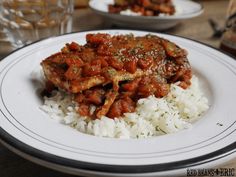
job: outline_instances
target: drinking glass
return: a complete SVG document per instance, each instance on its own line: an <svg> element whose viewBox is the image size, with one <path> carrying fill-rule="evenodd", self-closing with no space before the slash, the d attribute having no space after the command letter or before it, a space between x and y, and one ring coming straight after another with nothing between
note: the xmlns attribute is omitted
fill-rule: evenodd
<svg viewBox="0 0 236 177"><path fill-rule="evenodd" d="M72 17L73 9L74 5L73 0L0 0L0 24L4 30L8 38L12 44L16 47L20 47L42 38L47 38L52 36L56 36L61 34L68 33L72 31Z"/></svg>

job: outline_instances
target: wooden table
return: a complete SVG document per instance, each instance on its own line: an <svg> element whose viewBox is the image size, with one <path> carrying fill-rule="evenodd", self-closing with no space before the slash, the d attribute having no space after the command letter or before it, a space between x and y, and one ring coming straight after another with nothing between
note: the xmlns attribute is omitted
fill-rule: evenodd
<svg viewBox="0 0 236 177"><path fill-rule="evenodd" d="M208 22L209 18L215 19L222 27L224 25L225 17L228 1L228 0L200 0L198 1L204 5L205 11L202 15L193 19L187 20L183 22L174 28L169 30L165 31L165 33L173 34L186 37L205 43L209 45L218 48L221 39L212 37L213 32ZM0 145L0 176L3 177L52 177L68 177L73 175L64 174L33 163L18 156L11 152L2 145ZM73 31L80 31L96 29L111 28L115 27L103 26L107 24L99 17L94 15L90 10L86 9L77 9L74 14L74 24ZM14 49L7 43L9 42L0 41L0 58L6 55ZM233 160L219 167L230 168L236 168L236 159Z"/></svg>

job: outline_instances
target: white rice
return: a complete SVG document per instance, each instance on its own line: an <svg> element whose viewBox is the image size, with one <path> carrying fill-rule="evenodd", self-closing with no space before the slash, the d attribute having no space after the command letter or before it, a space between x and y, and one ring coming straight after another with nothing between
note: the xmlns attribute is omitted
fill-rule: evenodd
<svg viewBox="0 0 236 177"><path fill-rule="evenodd" d="M175 84L172 84L170 93L165 97L161 98L157 98L153 96L138 100L136 111L132 113L125 113L122 118L111 119L104 116L100 119L92 120L88 118L80 116L76 111L77 107L76 103L72 103L72 97L61 91L57 91L53 92L53 96L49 98L47 97L44 98L44 105L41 106L42 110L49 114L50 117L60 122L60 123L68 125L76 129L81 132L101 137L124 138L143 138L161 135L175 132L193 127L191 123L199 118L209 107L207 98L205 97L200 89L197 76L193 76L191 81L192 83L190 87L185 90Z"/></svg>
<svg viewBox="0 0 236 177"><path fill-rule="evenodd" d="M140 16L143 14L135 12L129 9L125 9L127 10L120 11L121 16L122 15L135 16Z"/></svg>

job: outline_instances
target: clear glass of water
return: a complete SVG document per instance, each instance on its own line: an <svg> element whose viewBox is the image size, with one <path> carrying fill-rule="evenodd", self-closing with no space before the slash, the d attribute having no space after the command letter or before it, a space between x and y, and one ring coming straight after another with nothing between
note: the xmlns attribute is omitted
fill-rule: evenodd
<svg viewBox="0 0 236 177"><path fill-rule="evenodd" d="M8 38L12 44L16 47L20 47L27 44L40 39L58 35L71 32L72 30L72 17L73 9L74 5L73 0L0 0L0 24L4 30Z"/></svg>

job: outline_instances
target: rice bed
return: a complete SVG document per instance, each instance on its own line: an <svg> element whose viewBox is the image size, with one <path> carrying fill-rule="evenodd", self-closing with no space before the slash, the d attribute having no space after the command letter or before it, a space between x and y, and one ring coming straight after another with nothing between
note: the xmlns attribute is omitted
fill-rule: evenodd
<svg viewBox="0 0 236 177"><path fill-rule="evenodd" d="M203 94L199 86L199 82L197 77L193 76L191 80L192 84L189 88L185 90L175 84L171 84L170 92L166 97L158 98L151 96L138 100L136 111L132 113L125 113L123 117L111 119L104 116L100 119L92 120L88 118L80 116L76 111L78 105L72 101L72 97L64 92L62 91L54 91L52 97L44 97L44 103L41 107L42 110L49 114L51 118L56 120L63 124L69 125L79 131L84 133L101 137L122 138L144 138L166 134L175 132L192 127L192 122L198 119L209 107L207 98ZM92 107L90 111L94 111Z"/></svg>

